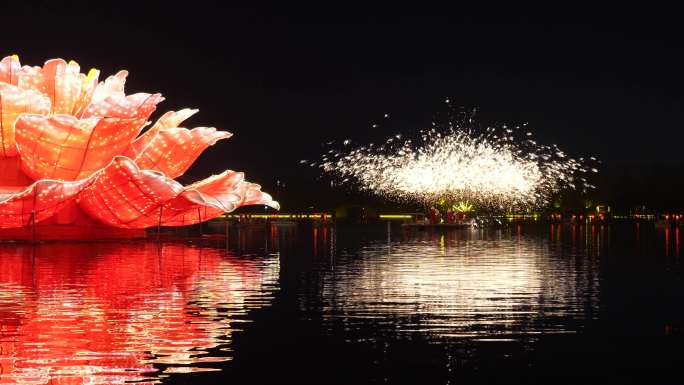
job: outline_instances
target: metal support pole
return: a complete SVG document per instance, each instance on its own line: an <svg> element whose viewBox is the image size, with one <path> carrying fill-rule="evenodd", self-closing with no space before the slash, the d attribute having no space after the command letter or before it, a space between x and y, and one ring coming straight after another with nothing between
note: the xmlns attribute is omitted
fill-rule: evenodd
<svg viewBox="0 0 684 385"><path fill-rule="evenodd" d="M160 230L162 218L162 214L163 206L160 206L159 219L157 229L157 235L158 241L160 238Z"/></svg>
<svg viewBox="0 0 684 385"><path fill-rule="evenodd" d="M33 243L36 243L36 228L35 223L36 203L36 193L35 188L36 190L36 186L34 183L33 190L33 200L31 217L32 231L32 239Z"/></svg>
<svg viewBox="0 0 684 385"><path fill-rule="evenodd" d="M201 208L200 207L197 208L198 214L198 221L199 227L200 237L203 235L202 230L201 210Z"/></svg>
<svg viewBox="0 0 684 385"><path fill-rule="evenodd" d="M32 235L33 243L36 243L36 233L35 214L35 208L32 212L31 216L32 228Z"/></svg>

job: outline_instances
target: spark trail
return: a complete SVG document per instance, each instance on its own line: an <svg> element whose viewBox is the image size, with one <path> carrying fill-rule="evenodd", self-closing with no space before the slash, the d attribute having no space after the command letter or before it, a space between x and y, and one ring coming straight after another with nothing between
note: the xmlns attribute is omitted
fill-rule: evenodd
<svg viewBox="0 0 684 385"><path fill-rule="evenodd" d="M319 161L310 165L318 167L341 183L352 183L362 190L371 192L388 199L431 204L441 199L472 202L478 207L494 210L531 208L545 205L554 194L564 189L586 190L594 187L587 181L586 174L598 171L585 164L598 161L592 157L588 160L571 158L555 145L542 145L531 139L532 133L524 130L524 126L477 129L471 124L473 119L467 118L427 130L422 130L417 140L403 139L401 135L393 136L380 146L371 145L355 147L346 139L342 150L329 150Z"/></svg>

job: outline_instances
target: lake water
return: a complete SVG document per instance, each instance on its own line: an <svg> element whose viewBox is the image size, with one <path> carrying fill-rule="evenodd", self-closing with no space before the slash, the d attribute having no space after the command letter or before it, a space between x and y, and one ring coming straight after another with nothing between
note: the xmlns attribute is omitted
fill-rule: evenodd
<svg viewBox="0 0 684 385"><path fill-rule="evenodd" d="M146 384L293 383L429 383L450 384L474 382L533 383L631 381L644 376L649 382L683 383L681 371L684 319L684 273L682 267L681 230L677 228L657 229L647 223L604 226L524 225L494 230L418 231L383 225L356 227L257 227L231 231L229 243L222 239L183 243L160 242L9 244L0 245L0 384L116 384L133 382Z"/></svg>

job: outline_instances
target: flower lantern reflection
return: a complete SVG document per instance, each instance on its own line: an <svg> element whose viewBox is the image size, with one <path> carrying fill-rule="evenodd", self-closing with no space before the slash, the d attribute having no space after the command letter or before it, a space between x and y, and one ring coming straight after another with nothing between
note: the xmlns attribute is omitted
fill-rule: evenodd
<svg viewBox="0 0 684 385"><path fill-rule="evenodd" d="M164 113L148 130L142 132L157 104L163 100L160 94L137 93L127 96L123 91L127 72L121 71L103 81L98 81L99 71L93 69L87 75L82 73L78 64L60 59L48 60L43 67L22 66L15 55L0 60L0 227L6 236L34 233L90 236L95 234L93 229L105 229L98 234L117 234L115 229L142 229L153 226L178 226L199 223L245 205L263 204L278 209L278 204L256 184L245 181L242 173L230 170L184 187L173 179L183 174L205 149L219 140L229 138L230 133L206 127L198 127L191 130L180 127L181 123L198 111L189 109Z"/></svg>
<svg viewBox="0 0 684 385"><path fill-rule="evenodd" d="M280 266L277 258L240 258L219 249L200 248L183 244L127 243L46 243L35 246L0 245L0 384L42 385L47 384L155 384L168 373L207 371L220 369L218 362L232 360L231 345L236 326L232 323L250 321L249 312L270 305Z"/></svg>

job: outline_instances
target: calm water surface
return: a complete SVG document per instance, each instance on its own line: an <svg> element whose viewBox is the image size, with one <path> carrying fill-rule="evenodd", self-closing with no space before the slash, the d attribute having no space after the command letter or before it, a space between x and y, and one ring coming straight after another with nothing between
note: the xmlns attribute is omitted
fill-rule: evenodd
<svg viewBox="0 0 684 385"><path fill-rule="evenodd" d="M248 383L386 383L540 382L630 380L643 376L662 383L683 383L677 368L681 361L684 293L680 228L663 229L634 224L606 226L515 226L498 230L417 231L385 226L343 227L263 227L233 231L228 245L223 239L194 243L57 243L37 245L0 245L0 384L85 384L158 383L179 384Z"/></svg>

